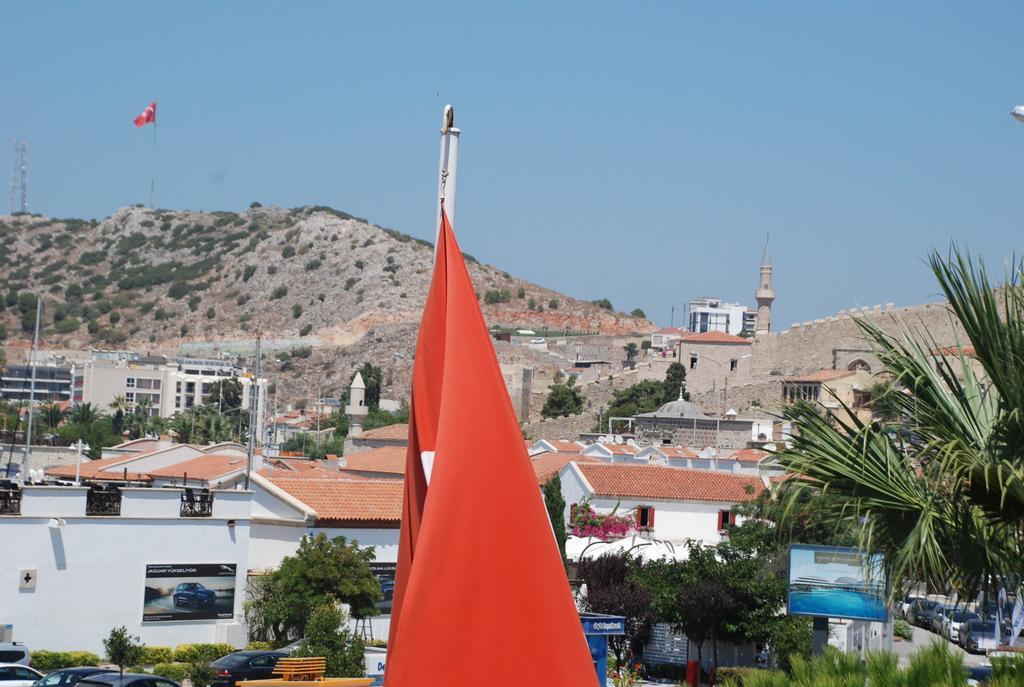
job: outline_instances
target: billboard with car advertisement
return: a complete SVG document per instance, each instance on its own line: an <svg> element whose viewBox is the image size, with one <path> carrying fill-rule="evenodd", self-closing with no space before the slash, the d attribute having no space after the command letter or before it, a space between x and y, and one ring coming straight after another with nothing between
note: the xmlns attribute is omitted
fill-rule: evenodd
<svg viewBox="0 0 1024 687"><path fill-rule="evenodd" d="M146 566L143 622L226 619L234 617L236 564L226 563L222 564L151 564Z"/></svg>
<svg viewBox="0 0 1024 687"><path fill-rule="evenodd" d="M788 614L885 622L889 619L886 604L886 582L882 555L870 555L858 549L807 545L793 545L790 549L789 561Z"/></svg>

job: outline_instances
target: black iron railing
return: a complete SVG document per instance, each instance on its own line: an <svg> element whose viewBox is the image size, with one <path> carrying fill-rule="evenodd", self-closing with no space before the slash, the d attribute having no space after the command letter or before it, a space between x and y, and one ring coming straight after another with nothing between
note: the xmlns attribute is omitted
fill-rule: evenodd
<svg viewBox="0 0 1024 687"><path fill-rule="evenodd" d="M180 513L181 517L208 517L212 516L213 504L213 494L204 490L185 489L181 495L181 502Z"/></svg>
<svg viewBox="0 0 1024 687"><path fill-rule="evenodd" d="M106 491L106 490L91 489L87 494L86 509L86 515L93 516L118 516L121 512L121 494L119 490Z"/></svg>
<svg viewBox="0 0 1024 687"><path fill-rule="evenodd" d="M21 490L15 487L9 488L0 488L0 515L19 515L21 506Z"/></svg>

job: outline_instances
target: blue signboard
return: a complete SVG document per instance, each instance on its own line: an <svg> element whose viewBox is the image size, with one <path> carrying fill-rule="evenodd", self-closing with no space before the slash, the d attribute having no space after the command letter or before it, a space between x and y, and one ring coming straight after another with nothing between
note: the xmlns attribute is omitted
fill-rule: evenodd
<svg viewBox="0 0 1024 687"><path fill-rule="evenodd" d="M870 555L858 549L820 546L794 545L790 547L789 566L788 614L885 622L889 619L886 604L886 582L881 554Z"/></svg>

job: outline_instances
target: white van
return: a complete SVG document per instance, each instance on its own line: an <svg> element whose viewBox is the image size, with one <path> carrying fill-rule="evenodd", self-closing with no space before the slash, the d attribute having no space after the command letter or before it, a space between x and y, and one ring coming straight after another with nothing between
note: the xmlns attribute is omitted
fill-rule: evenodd
<svg viewBox="0 0 1024 687"><path fill-rule="evenodd" d="M31 665L30 651L24 645L17 643L0 643L0 663L4 663L19 664L27 666Z"/></svg>

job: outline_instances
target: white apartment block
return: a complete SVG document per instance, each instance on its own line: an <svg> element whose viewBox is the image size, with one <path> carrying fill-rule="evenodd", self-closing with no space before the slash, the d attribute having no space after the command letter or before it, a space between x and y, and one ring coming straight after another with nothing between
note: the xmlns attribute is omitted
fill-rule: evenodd
<svg viewBox="0 0 1024 687"><path fill-rule="evenodd" d="M738 303L727 303L718 298L708 297L688 301L688 322L690 332L697 334L712 331L718 331L738 336L746 332L752 334L755 329L757 313L746 306Z"/></svg>
<svg viewBox="0 0 1024 687"><path fill-rule="evenodd" d="M242 409L247 411L252 403L254 387L259 408L266 408L267 379L254 380L252 375L226 361L182 358L170 359L158 356L140 356L129 352L115 351L94 351L92 357L74 372L72 398L73 403L90 403L106 410L117 396L122 396L128 404L147 408L150 416L171 417L177 413L207 402L216 386L234 377L239 379L242 389ZM257 424L257 436L262 436L265 413L259 412Z"/></svg>

